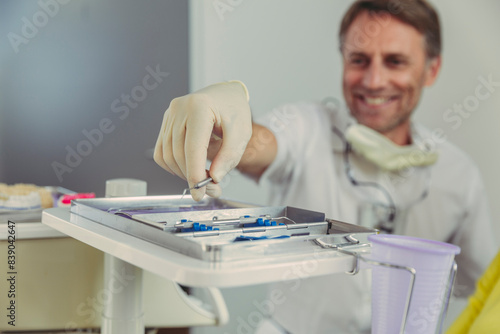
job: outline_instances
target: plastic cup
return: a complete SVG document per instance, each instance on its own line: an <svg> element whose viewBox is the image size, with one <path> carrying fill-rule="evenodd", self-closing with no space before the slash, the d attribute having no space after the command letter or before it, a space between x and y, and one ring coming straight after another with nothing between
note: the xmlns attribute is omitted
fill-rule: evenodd
<svg viewBox="0 0 500 334"><path fill-rule="evenodd" d="M406 324L404 333L410 334L425 333L435 333L442 310L447 297L447 288L450 282L450 274L453 264L455 255L460 253L460 248L452 244L407 236L377 234L368 236L368 240L372 243L372 252L370 259L374 261L414 268L416 272L413 291L408 311ZM411 273L405 270L378 265L372 265L372 334L396 334L400 333L403 322L410 285Z"/></svg>

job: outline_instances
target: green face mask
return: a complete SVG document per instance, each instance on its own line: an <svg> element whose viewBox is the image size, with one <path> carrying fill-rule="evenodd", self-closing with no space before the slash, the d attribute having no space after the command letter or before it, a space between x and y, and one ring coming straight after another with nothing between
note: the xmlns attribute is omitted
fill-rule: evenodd
<svg viewBox="0 0 500 334"><path fill-rule="evenodd" d="M345 133L345 137L352 147L354 151L381 168L390 171L398 171L413 167L426 166L433 164L438 160L438 153L435 151L423 149L414 144L405 146L401 146L397 145L381 134L361 124L356 124L349 127Z"/></svg>

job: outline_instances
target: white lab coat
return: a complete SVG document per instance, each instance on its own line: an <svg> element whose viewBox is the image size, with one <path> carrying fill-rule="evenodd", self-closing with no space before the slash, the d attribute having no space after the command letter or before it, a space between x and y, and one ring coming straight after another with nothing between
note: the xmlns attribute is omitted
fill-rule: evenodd
<svg viewBox="0 0 500 334"><path fill-rule="evenodd" d="M375 181L389 191L400 212L394 233L407 235L453 243L461 247L461 253L456 259L459 268L455 291L464 295L473 291L475 281L487 267L497 250L493 235L487 200L478 168L464 152L438 135L439 131L431 131L418 124L413 124L412 141L435 146L439 154L438 162L430 167L415 168L400 174L383 172L377 167L354 153L350 154L352 170L358 181ZM278 152L275 160L262 176L260 182L271 182L271 205L289 205L323 212L330 218L355 224L360 222L360 206L375 201L386 202L381 192L371 187L355 187L346 179L343 157L344 143L332 130L332 124L343 131L353 121L346 112L328 110L320 104L303 103L286 105L276 109L258 121L270 129L277 138ZM370 333L370 276L367 270L355 276L340 274L301 280L299 273L292 281L285 281L271 285L270 291L283 293L280 304L273 308L272 317L292 334L311 333ZM423 200L419 200L427 188L429 193Z"/></svg>

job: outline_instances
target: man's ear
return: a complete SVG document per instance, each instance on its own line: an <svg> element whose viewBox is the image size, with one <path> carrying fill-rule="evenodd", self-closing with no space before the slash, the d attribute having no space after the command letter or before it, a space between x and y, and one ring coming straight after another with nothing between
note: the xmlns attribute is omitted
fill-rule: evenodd
<svg viewBox="0 0 500 334"><path fill-rule="evenodd" d="M429 60L426 66L426 71L425 86L429 86L433 85L437 78L441 67L441 55L439 55Z"/></svg>

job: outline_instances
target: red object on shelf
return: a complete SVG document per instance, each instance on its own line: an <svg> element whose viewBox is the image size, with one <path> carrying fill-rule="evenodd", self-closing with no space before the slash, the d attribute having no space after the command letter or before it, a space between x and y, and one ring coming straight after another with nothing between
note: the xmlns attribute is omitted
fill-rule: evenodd
<svg viewBox="0 0 500 334"><path fill-rule="evenodd" d="M61 199L60 198L60 203L67 205L71 204L71 201L75 199L90 198L95 198L95 193L78 193L76 194L71 194L63 195Z"/></svg>

